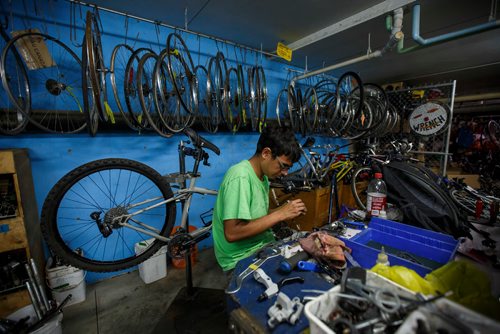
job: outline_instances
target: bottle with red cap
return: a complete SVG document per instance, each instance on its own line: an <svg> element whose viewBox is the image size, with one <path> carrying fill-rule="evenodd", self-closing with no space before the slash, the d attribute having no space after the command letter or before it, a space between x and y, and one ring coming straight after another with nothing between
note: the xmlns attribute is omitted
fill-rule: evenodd
<svg viewBox="0 0 500 334"><path fill-rule="evenodd" d="M367 211L369 215L378 217L381 211L385 211L386 207L387 199L387 188L385 183L382 178L384 176L379 172L374 174L374 177L369 184L367 190Z"/></svg>

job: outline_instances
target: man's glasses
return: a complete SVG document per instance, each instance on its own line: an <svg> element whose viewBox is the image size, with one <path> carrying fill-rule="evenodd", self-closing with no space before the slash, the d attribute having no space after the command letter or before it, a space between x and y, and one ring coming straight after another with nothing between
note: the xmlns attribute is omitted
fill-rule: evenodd
<svg viewBox="0 0 500 334"><path fill-rule="evenodd" d="M293 165L289 165L281 161L279 157L276 157L277 160L280 166L280 169L283 171L288 171L292 166Z"/></svg>

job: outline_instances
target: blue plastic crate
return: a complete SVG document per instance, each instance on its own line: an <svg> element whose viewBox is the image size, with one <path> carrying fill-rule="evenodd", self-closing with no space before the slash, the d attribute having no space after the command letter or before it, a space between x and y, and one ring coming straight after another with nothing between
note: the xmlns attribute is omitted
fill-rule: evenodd
<svg viewBox="0 0 500 334"><path fill-rule="evenodd" d="M384 246L386 252L389 258L390 265L400 265L414 270L419 274L423 276L452 260L459 245L459 241L454 239L452 236L412 226L378 218L373 218L366 229L350 239L343 239L348 247L352 248L352 254L355 260L364 268L370 269L376 264L377 256L380 252L381 246Z"/></svg>

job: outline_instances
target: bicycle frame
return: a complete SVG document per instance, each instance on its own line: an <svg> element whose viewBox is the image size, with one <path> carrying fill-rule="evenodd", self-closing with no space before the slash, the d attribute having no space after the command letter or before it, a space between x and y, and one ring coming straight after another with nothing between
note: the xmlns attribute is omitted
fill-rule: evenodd
<svg viewBox="0 0 500 334"><path fill-rule="evenodd" d="M134 218L133 217L150 210L172 202L178 202L182 203L182 213L180 225L183 229L187 231L188 225L188 217L193 194L212 195L218 195L218 191L201 187L196 187L196 181L201 176L198 172L199 163L202 158L201 151L195 158L194 168L192 172L185 172L185 164L186 148L182 140L179 145L179 151L180 177L183 181L180 182L180 189L174 192L174 196L156 203L147 207L131 213L113 218L113 224L117 224L121 226L129 228L145 234L167 243L171 240L171 238L159 235L159 230L137 221L133 221L137 224L142 226L142 228L127 223ZM211 229L211 224L189 233L193 238L203 234ZM127 210L131 209L135 207L160 200L162 197L156 197L128 206ZM189 186L185 188L185 179L189 179ZM165 180L169 175L164 175Z"/></svg>

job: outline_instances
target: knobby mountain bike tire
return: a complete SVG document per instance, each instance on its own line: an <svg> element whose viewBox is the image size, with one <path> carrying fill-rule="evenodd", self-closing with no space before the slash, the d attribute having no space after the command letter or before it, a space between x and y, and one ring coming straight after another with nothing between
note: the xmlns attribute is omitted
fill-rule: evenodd
<svg viewBox="0 0 500 334"><path fill-rule="evenodd" d="M100 272L116 271L139 264L154 254L164 243L140 231L113 223L113 218L144 209L173 196L170 186L159 173L147 165L128 159L111 158L90 162L71 171L58 181L49 193L44 202L41 215L41 227L42 233L51 250L66 263L85 270ZM175 201L145 211L134 216L127 222L133 226L145 229L163 236L169 236L175 222L176 210ZM139 242L144 243L146 248L142 253L136 254L134 247Z"/></svg>

